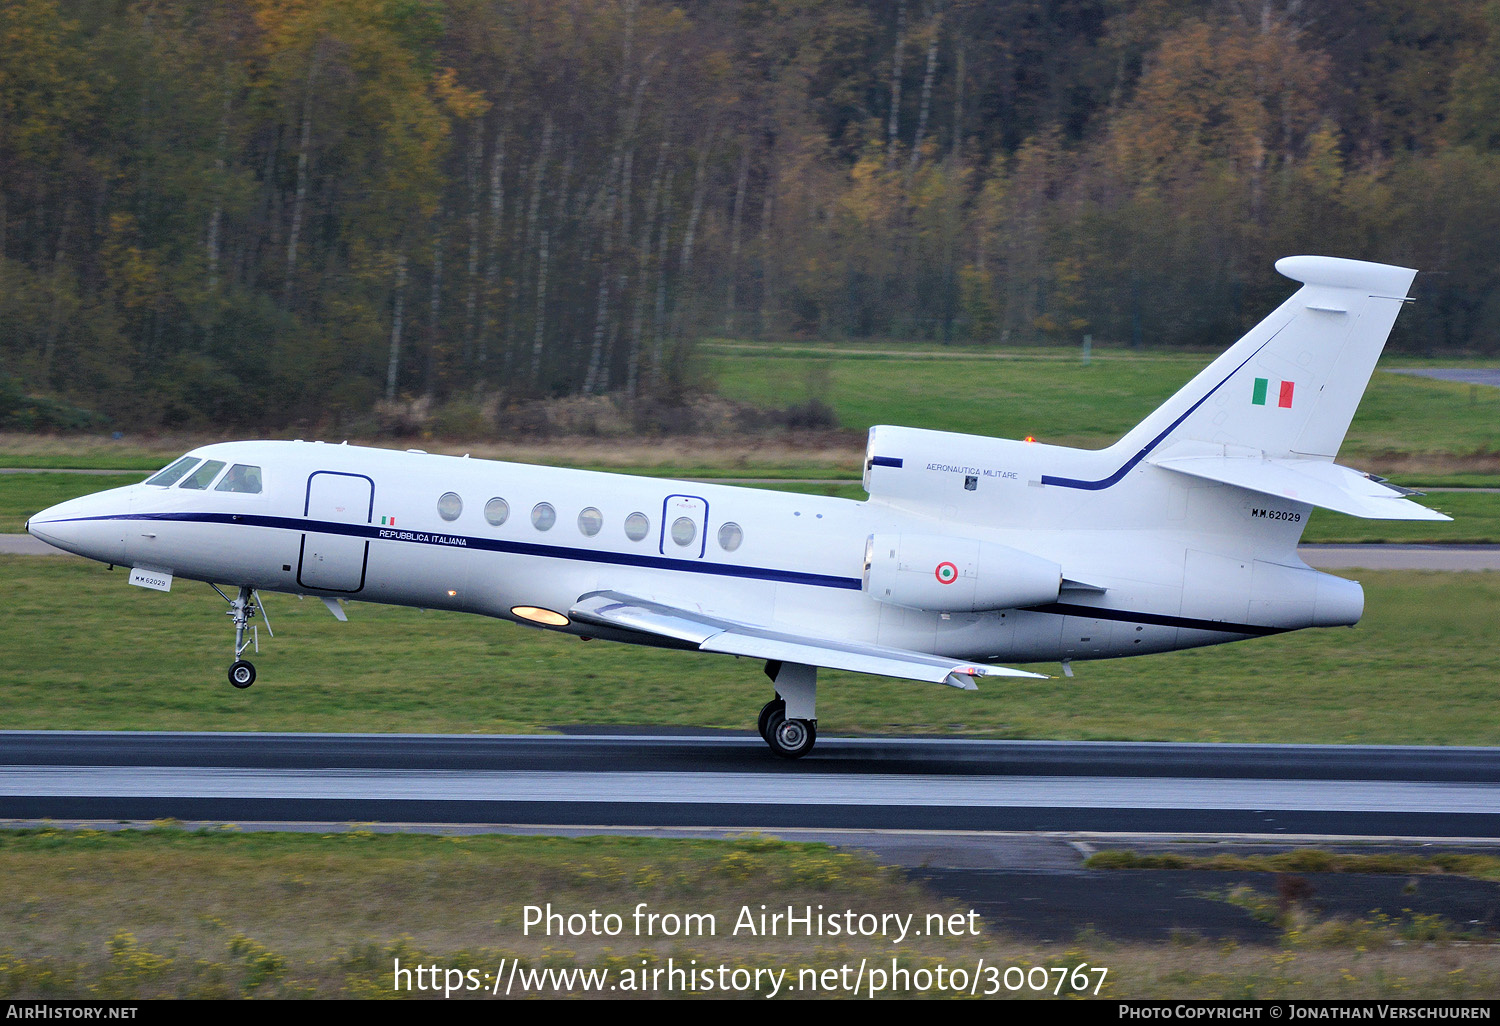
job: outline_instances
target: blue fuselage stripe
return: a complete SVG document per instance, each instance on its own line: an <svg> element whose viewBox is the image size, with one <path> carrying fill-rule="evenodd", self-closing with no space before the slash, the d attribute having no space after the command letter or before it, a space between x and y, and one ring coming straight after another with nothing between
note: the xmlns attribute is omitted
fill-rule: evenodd
<svg viewBox="0 0 1500 1026"><path fill-rule="evenodd" d="M1239 365L1116 471L1107 477L1099 480L1091 481L1042 475L1041 480L1042 484L1089 490L1105 489L1117 483L1183 422L1268 345L1279 333L1280 329L1255 350Z"/></svg>
<svg viewBox="0 0 1500 1026"><path fill-rule="evenodd" d="M1180 616L1123 611L1095 606L1056 602L1031 607L1027 607L1027 611L1129 623L1255 636L1267 636L1288 632L1288 628L1210 620Z"/></svg>
<svg viewBox="0 0 1500 1026"><path fill-rule="evenodd" d="M438 532L252 514L166 512L76 518L82 521L119 520L169 521L258 527L356 537L365 539L462 548L528 556L677 571L735 578L768 580L845 590L863 590L863 579L770 568L732 565L605 550L589 550L553 545L449 534Z"/></svg>
<svg viewBox="0 0 1500 1026"><path fill-rule="evenodd" d="M84 517L60 522L114 521L160 521L220 524L339 535L376 540L463 548L519 555L678 571L718 576L775 581L844 590L863 590L862 579L768 568L709 563L609 551L576 549L560 546L356 524L250 514L165 512ZM1285 628L1230 623L1073 604L1051 603L1027 608L1029 612L1066 616L1081 616L1122 622L1160 625L1237 634L1263 635L1283 632Z"/></svg>

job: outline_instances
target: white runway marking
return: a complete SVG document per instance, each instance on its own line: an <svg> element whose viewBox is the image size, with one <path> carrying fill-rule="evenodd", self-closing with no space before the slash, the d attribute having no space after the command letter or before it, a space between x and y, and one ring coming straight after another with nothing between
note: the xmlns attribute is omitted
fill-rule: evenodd
<svg viewBox="0 0 1500 1026"><path fill-rule="evenodd" d="M1358 812L1493 813L1500 808L1500 784L1425 782L1046 776L995 777L868 774L846 777L824 774L683 773L677 772L573 773L413 770L302 770L140 767L0 766L0 796L54 796L457 801L568 802L955 807L1014 807L1284 810Z"/></svg>

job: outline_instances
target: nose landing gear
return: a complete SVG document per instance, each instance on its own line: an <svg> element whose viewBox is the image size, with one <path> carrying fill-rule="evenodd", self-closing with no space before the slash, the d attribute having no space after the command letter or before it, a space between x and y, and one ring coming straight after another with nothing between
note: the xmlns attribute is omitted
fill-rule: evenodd
<svg viewBox="0 0 1500 1026"><path fill-rule="evenodd" d="M240 586L236 598L231 599L215 585L211 585L231 605L227 613L231 618L235 629L234 653L235 660L228 669L228 681L239 690L250 687L256 679L256 672L252 663L240 657L248 646L253 645L258 655L258 628L250 623L258 614L265 622L269 636L274 637L269 620L262 608L258 592L248 586ZM250 639L245 639L248 628Z"/></svg>

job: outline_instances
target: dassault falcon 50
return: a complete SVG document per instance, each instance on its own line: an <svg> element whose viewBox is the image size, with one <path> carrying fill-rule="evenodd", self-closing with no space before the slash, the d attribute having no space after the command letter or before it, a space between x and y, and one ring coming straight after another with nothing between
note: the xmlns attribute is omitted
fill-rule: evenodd
<svg viewBox="0 0 1500 1026"><path fill-rule="evenodd" d="M103 562L131 567L130 583L165 591L177 577L211 583L228 602L235 632L231 684L250 687L256 670L245 658L264 590L319 597L343 620L342 599L464 611L592 638L731 654L763 660L775 692L758 717L761 736L782 757L800 758L816 741L816 674L821 666L971 689L985 676L1040 676L996 663L1096 659L1160 652L1359 621L1364 607L1360 584L1310 569L1296 548L1312 507L1380 519L1447 520L1369 475L1338 465L1334 460L1416 271L1398 267L1314 255L1279 260L1277 271L1302 284L1293 295L1119 441L1099 451L883 425L869 431L861 501L304 441L236 441L196 448L142 483L65 502L31 517L27 530L51 544Z"/></svg>

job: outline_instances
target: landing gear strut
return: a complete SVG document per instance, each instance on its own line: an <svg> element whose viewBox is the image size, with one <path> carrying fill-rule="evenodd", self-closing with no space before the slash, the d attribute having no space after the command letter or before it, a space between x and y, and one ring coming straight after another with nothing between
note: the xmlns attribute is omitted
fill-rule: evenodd
<svg viewBox="0 0 1500 1026"><path fill-rule="evenodd" d="M759 732L773 752L786 759L799 759L812 750L816 740L815 696L816 692L816 667L772 661L767 663L766 672L775 683L776 697L762 708L758 722Z"/></svg>
<svg viewBox="0 0 1500 1026"><path fill-rule="evenodd" d="M247 647L253 645L258 655L258 628L250 623L258 615L265 621L269 635L275 637L260 602L258 592L248 586L240 586L236 598L231 599L215 585L211 585L231 605L227 613L231 618L235 629L234 653L235 659L228 671L229 682L238 689L249 688L257 678L253 663L240 657ZM245 638L248 629L251 638Z"/></svg>

